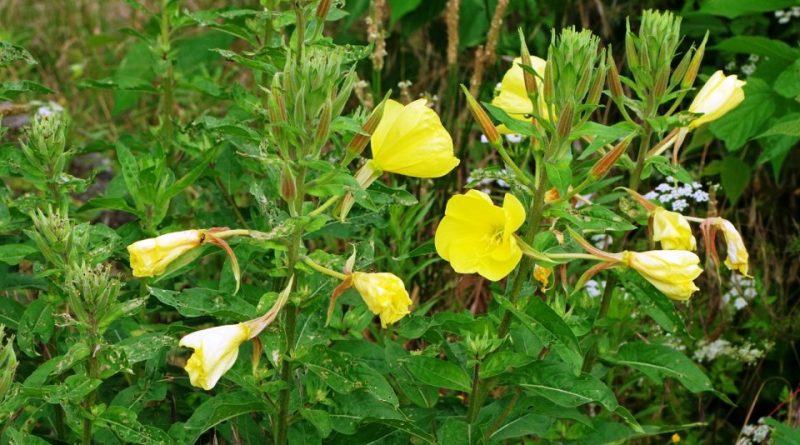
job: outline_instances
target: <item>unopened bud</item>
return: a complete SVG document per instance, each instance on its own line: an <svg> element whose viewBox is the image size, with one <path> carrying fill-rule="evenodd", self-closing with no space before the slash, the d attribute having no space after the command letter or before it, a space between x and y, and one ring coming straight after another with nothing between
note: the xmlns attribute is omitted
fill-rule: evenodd
<svg viewBox="0 0 800 445"><path fill-rule="evenodd" d="M318 20L322 22L327 18L328 14L331 4L331 0L320 0L315 14Z"/></svg>
<svg viewBox="0 0 800 445"><path fill-rule="evenodd" d="M466 87L462 83L461 87L466 97L469 110L481 128L482 131L491 145L495 146L501 143L502 141L500 134L483 108L474 98L469 92Z"/></svg>
<svg viewBox="0 0 800 445"><path fill-rule="evenodd" d="M600 100L605 82L606 74L607 70L606 69L604 58L601 58L601 61L597 68L596 74L592 84L589 90L587 100L586 102L591 105L597 105Z"/></svg>
<svg viewBox="0 0 800 445"><path fill-rule="evenodd" d="M327 141L331 123L332 103L330 99L324 104L320 113L317 129L315 135L315 146L320 147Z"/></svg>
<svg viewBox="0 0 800 445"><path fill-rule="evenodd" d="M617 69L616 64L611 54L609 52L608 71L608 86L612 96L616 100L624 97L624 92L620 78L620 75Z"/></svg>
<svg viewBox="0 0 800 445"><path fill-rule="evenodd" d="M598 180L604 177L617 161L625 152L631 140L630 138L626 138L621 141L601 158L591 169L588 176L594 180Z"/></svg>
<svg viewBox="0 0 800 445"><path fill-rule="evenodd" d="M679 63L676 67L672 72L669 86L670 90L682 82L688 69L694 50L689 50L691 51L686 52Z"/></svg>
<svg viewBox="0 0 800 445"><path fill-rule="evenodd" d="M555 82L554 78L552 56L548 55L548 59L545 66L544 87L544 94L545 102L549 104L554 103L556 99L555 96Z"/></svg>
<svg viewBox="0 0 800 445"><path fill-rule="evenodd" d="M352 156L357 156L362 153L369 141L371 136L377 128L382 118L386 100L388 97L388 92L386 97L372 112L365 123L363 125L360 133L356 134L347 146L347 152Z"/></svg>
<svg viewBox="0 0 800 445"><path fill-rule="evenodd" d="M654 87L653 92L656 98L661 98L666 91L667 86L669 79L670 70L669 66L664 66L659 70Z"/></svg>
<svg viewBox="0 0 800 445"><path fill-rule="evenodd" d="M701 44L697 49L694 54L681 84L682 88L690 88L693 84L697 76L704 55L705 47L708 37L708 33L707 31Z"/></svg>
<svg viewBox="0 0 800 445"><path fill-rule="evenodd" d="M574 109L574 105L570 101L565 107L562 111L559 117L557 124L557 133L563 142L568 138L572 128L573 122Z"/></svg>
<svg viewBox="0 0 800 445"><path fill-rule="evenodd" d="M295 178L291 170L287 165L281 170L280 183L280 189L281 197L287 202L293 201L296 195L296 191Z"/></svg>
<svg viewBox="0 0 800 445"><path fill-rule="evenodd" d="M639 67L640 62L638 53L635 42L636 37L630 30L630 24L628 21L627 26L628 29L626 33L625 43L626 51L626 60L629 67L633 70Z"/></svg>
<svg viewBox="0 0 800 445"><path fill-rule="evenodd" d="M521 56L522 66L532 69L533 66L530 53L524 39L524 35L520 27L519 32L521 47ZM523 74L526 91L529 96L535 95L537 89L535 76L527 69L523 68Z"/></svg>
<svg viewBox="0 0 800 445"><path fill-rule="evenodd" d="M18 363L14 350L12 346L13 341L13 337L5 338L5 343L1 342L4 340L4 326L0 324L0 400L2 400L14 380L15 373Z"/></svg>

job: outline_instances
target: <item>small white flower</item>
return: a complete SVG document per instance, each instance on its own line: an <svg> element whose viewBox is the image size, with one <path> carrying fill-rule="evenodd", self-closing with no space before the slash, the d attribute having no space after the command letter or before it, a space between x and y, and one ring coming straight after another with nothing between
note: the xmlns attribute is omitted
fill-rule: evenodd
<svg viewBox="0 0 800 445"><path fill-rule="evenodd" d="M517 134L507 134L506 136L506 140L510 143L515 144L521 142L523 138L521 135Z"/></svg>
<svg viewBox="0 0 800 445"><path fill-rule="evenodd" d="M688 203L683 199L677 199L679 200L675 200L672 204L672 210L678 212L680 212L684 210L688 207Z"/></svg>
<svg viewBox="0 0 800 445"><path fill-rule="evenodd" d="M695 202L707 202L709 199L709 194L706 192L702 190L697 190L692 194L692 198L693 198Z"/></svg>
<svg viewBox="0 0 800 445"><path fill-rule="evenodd" d="M734 300L734 306L737 310L741 310L742 309L748 305L747 301L743 298L739 297Z"/></svg>
<svg viewBox="0 0 800 445"><path fill-rule="evenodd" d="M483 134L481 134L480 138L480 142L484 144L487 144L489 141L487 137Z"/></svg>
<svg viewBox="0 0 800 445"><path fill-rule="evenodd" d="M659 198L659 196L657 192L655 191L650 191L644 195L644 198L648 200L655 200Z"/></svg>

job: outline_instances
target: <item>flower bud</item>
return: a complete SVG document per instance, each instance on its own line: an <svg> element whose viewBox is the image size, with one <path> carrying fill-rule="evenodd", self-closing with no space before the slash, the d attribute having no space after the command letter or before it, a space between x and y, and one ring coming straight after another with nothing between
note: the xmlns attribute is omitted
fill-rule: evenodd
<svg viewBox="0 0 800 445"><path fill-rule="evenodd" d="M331 0L320 0L316 12L315 16L320 22L324 22L326 20L331 4Z"/></svg>
<svg viewBox="0 0 800 445"><path fill-rule="evenodd" d="M402 280L398 277L390 273L368 273L356 272L351 275L353 284L372 313L380 316L382 327L395 323L411 312L409 308L412 302Z"/></svg>
<svg viewBox="0 0 800 445"><path fill-rule="evenodd" d="M523 69L523 74L524 82L526 91L529 97L535 95L537 90L537 82L535 76L527 70ZM524 38L521 28L520 27L519 34L520 32L521 50L521 63L526 67L533 69L532 59Z"/></svg>
<svg viewBox="0 0 800 445"><path fill-rule="evenodd" d="M317 129L315 135L315 147L321 148L328 138L332 117L331 113L333 105L329 98L323 105L319 118Z"/></svg>
<svg viewBox="0 0 800 445"><path fill-rule="evenodd" d="M621 141L601 158L591 169L588 176L594 180L598 180L604 177L615 163L626 151L631 140L630 138L626 138Z"/></svg>
<svg viewBox="0 0 800 445"><path fill-rule="evenodd" d="M748 271L749 255L742 238L740 234L729 220L717 217L715 218L709 218L709 223L715 228L722 231L725 239L727 251L727 257L724 263L731 270L738 270L743 276L748 276Z"/></svg>
<svg viewBox="0 0 800 445"><path fill-rule="evenodd" d="M683 78L681 85L682 88L689 88L693 85L701 65L704 54L705 46L708 39L708 33L707 31L701 44L697 49L694 54Z"/></svg>
<svg viewBox="0 0 800 445"><path fill-rule="evenodd" d="M464 85L460 85L463 91L467 100L468 107L472 115L479 125L490 143L494 146L501 144L502 140L500 134L483 108L471 95Z"/></svg>
<svg viewBox="0 0 800 445"><path fill-rule="evenodd" d="M566 141L570 134L573 125L574 105L569 101L562 111L559 117L557 124L557 133L562 141Z"/></svg>
<svg viewBox="0 0 800 445"><path fill-rule="evenodd" d="M296 189L295 178L291 170L287 165L282 168L280 179L280 190L281 196L285 202L292 202L296 195Z"/></svg>
<svg viewBox="0 0 800 445"><path fill-rule="evenodd" d="M608 72L608 86L612 96L616 100L624 97L624 92L620 78L620 75L616 66L616 64L610 52L609 51Z"/></svg>
<svg viewBox="0 0 800 445"><path fill-rule="evenodd" d="M548 289L549 279L552 273L552 269L550 268L539 266L537 263L534 267L533 275L535 280L541 284L541 288L544 290Z"/></svg>
<svg viewBox="0 0 800 445"><path fill-rule="evenodd" d="M384 100L375 108L369 116L366 122L363 124L361 133L356 134L347 146L347 152L355 156L360 155L368 144L371 136L377 128L382 118L384 110L387 100Z"/></svg>

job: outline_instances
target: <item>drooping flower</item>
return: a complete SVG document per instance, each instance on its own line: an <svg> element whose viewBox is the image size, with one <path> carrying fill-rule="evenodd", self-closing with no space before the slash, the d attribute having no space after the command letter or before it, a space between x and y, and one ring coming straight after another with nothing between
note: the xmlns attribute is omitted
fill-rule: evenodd
<svg viewBox="0 0 800 445"><path fill-rule="evenodd" d="M725 76L720 69L711 76L698 93L689 108L689 112L701 114L701 116L690 122L689 129L693 129L703 124L716 120L740 104L744 99L744 92L743 87L747 82L738 79L736 75Z"/></svg>
<svg viewBox="0 0 800 445"><path fill-rule="evenodd" d="M693 281L703 272L699 265L699 257L694 253L683 250L654 250L656 251L636 252L626 251L622 252L620 262L635 270L669 298L683 301L688 300L695 291L699 290Z"/></svg>
<svg viewBox="0 0 800 445"><path fill-rule="evenodd" d="M543 93L539 95L539 106L534 110L526 88L523 69L521 66L522 58L515 58L512 66L505 74L500 85L500 93L492 100L491 104L501 109L513 118L521 121L530 122L530 117L533 111L545 119L548 115ZM545 73L546 61L538 57L531 56L531 65L537 75L536 80L537 89L541 91L542 83ZM497 130L502 133L512 133L505 125L500 125Z"/></svg>
<svg viewBox="0 0 800 445"><path fill-rule="evenodd" d="M502 207L494 205L488 195L476 190L470 190L465 194L452 196L446 205L445 215L438 227L435 236L435 247L439 255L450 263L456 272L465 274L477 273L492 281L497 281L505 277L516 267L522 256L522 251L514 236L515 231L521 227L525 220L525 211L519 200L511 194L506 193Z"/></svg>
<svg viewBox="0 0 800 445"><path fill-rule="evenodd" d="M669 211L661 207L656 207L650 214L652 219L653 237L653 241L659 241L663 249L670 250L687 250L692 251L696 249L696 240L692 233L691 227L687 219L680 213Z"/></svg>
<svg viewBox="0 0 800 445"><path fill-rule="evenodd" d="M130 255L130 263L135 277L148 277L160 275L165 272L169 264L185 253L199 246L203 243L205 235L203 230L188 230L170 233L158 237L138 241L128 246L127 249Z"/></svg>
<svg viewBox="0 0 800 445"><path fill-rule="evenodd" d="M731 222L722 218L710 218L711 224L716 228L722 231L725 238L727 253L727 257L724 262L727 267L731 270L738 270L743 276L748 276L748 269L749 255L740 234Z"/></svg>
<svg viewBox="0 0 800 445"><path fill-rule="evenodd" d="M388 100L385 105L382 118L371 138L373 158L371 162L376 168L382 171L420 178L434 178L444 176L459 164L459 159L454 156L454 152L452 138L442 124L436 112L426 106L426 99L420 99L404 106L393 100Z"/></svg>
<svg viewBox="0 0 800 445"><path fill-rule="evenodd" d="M394 274L388 273L371 273L355 272L351 276L352 282L371 312L379 316L383 327L395 323L411 312L409 308L412 302L402 280Z"/></svg>
<svg viewBox="0 0 800 445"><path fill-rule="evenodd" d="M543 290L547 290L548 288L549 281L553 271L551 268L541 266L537 264L534 267L533 275L535 280L541 284Z"/></svg>
<svg viewBox="0 0 800 445"><path fill-rule="evenodd" d="M187 362L185 368L189 376L191 385L208 390L212 389L222 376L226 372L232 367L238 356L239 346L250 338L250 329L246 323L241 323L234 325L224 325L196 331L185 336L180 340L180 346L192 348L194 352Z"/></svg>

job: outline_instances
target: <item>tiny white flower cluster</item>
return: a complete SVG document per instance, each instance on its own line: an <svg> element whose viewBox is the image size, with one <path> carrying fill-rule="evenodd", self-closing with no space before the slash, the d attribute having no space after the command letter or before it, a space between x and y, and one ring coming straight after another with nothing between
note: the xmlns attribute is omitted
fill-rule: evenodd
<svg viewBox="0 0 800 445"><path fill-rule="evenodd" d="M55 115L64 112L64 108L59 104L55 102L50 101L48 104L40 106L36 112L37 117L47 117Z"/></svg>
<svg viewBox="0 0 800 445"><path fill-rule="evenodd" d="M478 189L487 194L490 194L492 190L492 185L502 189L509 189L510 185L505 181L501 179L491 178L485 178L480 180L476 183L471 185L470 187ZM472 184L476 179L472 176L468 176L465 184ZM502 173L507 176L508 172L505 169Z"/></svg>
<svg viewBox="0 0 800 445"><path fill-rule="evenodd" d="M754 280L749 278L744 278L737 274L731 276L730 283L732 287L722 296L723 302L726 304L732 303L734 307L737 311L742 309L748 305L758 294Z"/></svg>
<svg viewBox="0 0 800 445"><path fill-rule="evenodd" d="M708 202L709 196L700 183L696 182L681 185L673 177L668 177L667 182L659 184L655 190L651 191L644 195L645 198L650 200L655 199L665 204L670 204L673 211L681 212L690 206L689 200L694 201L693 203Z"/></svg>
<svg viewBox="0 0 800 445"><path fill-rule="evenodd" d="M746 63L738 67L736 60L731 60L725 67L725 71L735 71L738 69L744 76L748 77L752 75L756 70L756 63L760 60L760 56L755 54L751 54L748 58ZM765 60L769 59L765 57Z"/></svg>
<svg viewBox="0 0 800 445"><path fill-rule="evenodd" d="M800 18L800 6L796 6L786 10L778 10L774 12L775 17L776 17L779 24L786 24L790 22L794 18Z"/></svg>
<svg viewBox="0 0 800 445"><path fill-rule="evenodd" d="M663 344L672 348L679 351L686 351L686 345L682 341L680 337L673 336L669 333L667 333L663 339Z"/></svg>
<svg viewBox="0 0 800 445"><path fill-rule="evenodd" d="M589 297L594 298L599 297L602 293L605 287L606 283L605 281L599 282L593 279L586 281L584 289Z"/></svg>
<svg viewBox="0 0 800 445"><path fill-rule="evenodd" d="M750 445L764 443L769 435L770 431L770 427L764 423L764 419L763 417L758 420L758 424L756 425L751 424L745 425L741 432L741 437L736 443L736 445Z"/></svg>
<svg viewBox="0 0 800 445"><path fill-rule="evenodd" d="M505 137L508 143L515 144L519 143L523 140L523 136L518 134L506 134ZM480 138L480 142L484 144L488 144L489 142L488 138L483 134L481 134Z"/></svg>
<svg viewBox="0 0 800 445"><path fill-rule="evenodd" d="M706 362L710 363L719 357L729 357L749 365L754 363L765 355L765 350L758 349L748 342L739 347L732 345L728 340L722 339L718 339L710 343L703 341L698 342L698 349L693 353L695 360L702 362Z"/></svg>

